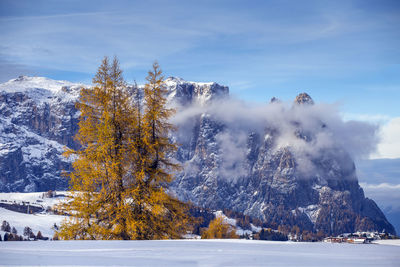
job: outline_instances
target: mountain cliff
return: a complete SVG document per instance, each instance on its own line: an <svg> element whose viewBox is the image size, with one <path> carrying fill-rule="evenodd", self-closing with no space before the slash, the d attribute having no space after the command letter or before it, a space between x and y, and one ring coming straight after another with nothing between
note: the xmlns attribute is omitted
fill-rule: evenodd
<svg viewBox="0 0 400 267"><path fill-rule="evenodd" d="M191 201L200 206L216 209L226 208L262 219L272 226L285 225L292 226L297 225L304 229L334 234L359 230L385 230L394 234L394 229L372 199L366 198L358 182L352 157L341 139L335 136L334 124L318 115L318 107L307 93L301 93L289 107L274 99L265 109L251 109L254 114L248 114L242 103L229 98L229 88L215 83L203 83L189 82L173 77L166 80L169 104L178 110L173 122L179 126L179 131L171 137L181 145L174 156L184 167L182 172L176 174L176 178L169 190L182 199ZM72 137L77 133L78 113L74 106L79 94L79 90L83 85L37 77L20 77L0 85L0 191L41 191L67 188L67 180L61 176L62 170L70 171L70 162L61 155L65 147L78 148Z"/></svg>
<svg viewBox="0 0 400 267"><path fill-rule="evenodd" d="M77 131L78 114L75 108L75 103L79 95L79 89L83 86L64 81L56 81L39 77L28 77L22 76L0 85L0 191L4 192L17 191L23 192L42 191L52 189L64 189L68 187L68 181L60 175L63 170L70 170L70 163L62 155L65 146L73 148L78 147L73 138Z"/></svg>

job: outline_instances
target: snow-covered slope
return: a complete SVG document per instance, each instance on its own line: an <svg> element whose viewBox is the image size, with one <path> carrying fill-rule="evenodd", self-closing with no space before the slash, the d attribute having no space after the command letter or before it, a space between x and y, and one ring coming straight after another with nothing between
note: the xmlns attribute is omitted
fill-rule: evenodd
<svg viewBox="0 0 400 267"><path fill-rule="evenodd" d="M8 210L9 209L0 208L0 220L2 223L5 219L9 223L11 227L15 227L18 235L22 235L25 227L30 227L35 235L40 231L44 237L52 238L54 234L54 225L60 226L65 217L60 215L40 214L25 214ZM0 232L3 238L5 232L1 231Z"/></svg>
<svg viewBox="0 0 400 267"><path fill-rule="evenodd" d="M43 211L39 213L31 213L29 212L25 213L13 211L7 208L0 207L0 223L6 221L10 224L10 228L15 227L19 235L23 235L23 231L26 226L31 228L35 235L39 231L41 231L42 235L46 237L52 238L54 234L54 225L60 226L61 222L65 219L65 216L55 215L50 211L46 212L49 207L53 208L55 205L60 203L65 200L65 196L68 192L59 192L50 198L46 192L35 192L33 193L0 193L0 204L20 206L31 206L42 207ZM1 235L4 236L4 232L0 231Z"/></svg>
<svg viewBox="0 0 400 267"><path fill-rule="evenodd" d="M396 267L400 261L400 247L383 245L360 245L348 244L273 242L265 241L235 240L169 240L167 241L65 241L43 242L0 242L0 266L139 266L170 266L174 267L187 266L272 266L293 266L302 267L323 266L327 267L334 266L379 266Z"/></svg>
<svg viewBox="0 0 400 267"><path fill-rule="evenodd" d="M20 76L20 77L8 81L0 85L0 90L9 93L14 93L18 92L22 93L31 91L36 89L41 90L51 91L53 93L59 93L64 90L64 91L68 89L80 87L84 86L83 84L79 84L66 81L61 81L49 79L45 77L38 77Z"/></svg>

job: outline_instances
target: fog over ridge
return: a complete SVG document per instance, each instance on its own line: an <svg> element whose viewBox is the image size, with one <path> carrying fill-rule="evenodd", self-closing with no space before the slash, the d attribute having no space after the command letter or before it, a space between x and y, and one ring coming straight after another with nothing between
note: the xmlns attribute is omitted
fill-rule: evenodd
<svg viewBox="0 0 400 267"><path fill-rule="evenodd" d="M170 122L178 126L180 137L190 136L196 117L207 116L220 123L224 129L215 136L222 155L223 172L237 176L244 175L244 168L241 168L246 160L248 149L247 145L249 134L256 134L263 138L269 138L269 133L274 132L273 145L273 152L287 147L295 157L300 170L307 172L312 171L314 165L309 159L321 156L322 151L335 150L341 150L347 152L352 159L365 158L375 151L378 143L378 125L373 125L366 122L354 121L344 121L339 112L339 106L335 104L318 103L314 104L308 103L301 104L276 101L269 103L261 104L250 103L230 97L210 101L206 104L194 103L184 106L174 103L177 112ZM347 161L348 157L342 160ZM232 173L228 173L231 168Z"/></svg>

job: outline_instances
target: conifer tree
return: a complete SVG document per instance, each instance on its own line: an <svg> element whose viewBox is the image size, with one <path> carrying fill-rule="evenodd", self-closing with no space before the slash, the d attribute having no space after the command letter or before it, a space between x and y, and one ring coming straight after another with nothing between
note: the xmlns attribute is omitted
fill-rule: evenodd
<svg viewBox="0 0 400 267"><path fill-rule="evenodd" d="M81 150L68 150L66 156L74 155L73 172L69 174L72 193L71 201L64 205L64 209L73 216L61 225L58 236L63 239L159 239L180 237L187 229L190 218L187 214L187 205L167 194L164 189L172 179L170 172L175 170L179 167L170 161L169 157L177 147L169 141L168 135L174 127L167 122L173 111L166 108L165 88L158 64L154 65L147 78L148 82L144 89L144 104L142 103L139 90L136 85L135 94L130 93L122 76L122 72L116 58L110 63L106 56L93 80L95 87L82 89L77 107L81 112L78 133L76 137L82 146Z"/></svg>
<svg viewBox="0 0 400 267"><path fill-rule="evenodd" d="M37 236L36 234L36 238L40 240L44 239L43 235L42 235L41 231L38 231Z"/></svg>
<svg viewBox="0 0 400 267"><path fill-rule="evenodd" d="M24 228L23 235L28 237L29 238L30 237L32 233L32 229L29 227L27 226Z"/></svg>
<svg viewBox="0 0 400 267"><path fill-rule="evenodd" d="M81 112L77 139L83 147L77 151L69 150L66 155L74 154L77 158L73 164L74 172L70 173L71 187L73 194L72 201L66 206L67 210L75 215L71 221L63 225L60 230L60 237L67 239L129 239L126 228L126 222L122 213L124 202L124 183L130 179L128 170L125 166L127 150L127 141L130 132L129 128L136 123L131 120L133 112L129 94L126 87L118 61L115 57L112 63L105 56L93 81L94 87L81 90L78 108Z"/></svg>
<svg viewBox="0 0 400 267"><path fill-rule="evenodd" d="M155 239L178 238L188 230L188 225L193 222L191 218L188 214L188 206L184 203L166 193L165 189L168 183L172 181L173 177L170 172L178 170L179 166L170 160L170 155L176 151L176 145L171 143L168 135L174 128L168 121L174 110L166 108L166 90L162 73L158 64L154 62L152 70L148 72L147 83L144 88L144 112L142 116L141 100L139 91L136 95L136 116L138 124L136 125L135 138L133 144L136 147L130 151L133 151L135 178L134 190L131 190L131 196L135 203L130 211L133 219L131 224L135 239Z"/></svg>
<svg viewBox="0 0 400 267"><path fill-rule="evenodd" d="M4 219L3 223L2 221L1 230L6 232L10 232L11 230L10 224L6 221Z"/></svg>

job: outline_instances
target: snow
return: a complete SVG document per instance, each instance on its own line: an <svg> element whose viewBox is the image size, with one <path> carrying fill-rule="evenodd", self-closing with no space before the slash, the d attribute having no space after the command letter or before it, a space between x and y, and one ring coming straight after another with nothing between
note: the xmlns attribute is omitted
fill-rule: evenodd
<svg viewBox="0 0 400 267"><path fill-rule="evenodd" d="M27 169L28 179L36 179L37 168L43 170L43 176L48 175L58 177L59 174L53 171L59 169L60 162L69 162L69 159L62 157L65 145L53 139L62 140L64 132L67 132L66 127L72 119L70 116L76 116L78 112L70 113L66 107L72 107L79 95L79 91L83 84L74 83L66 81L58 81L42 77L34 77L20 76L19 78L0 84L0 94L21 94L20 102L16 103L1 104L0 117L0 156L5 158L9 154L20 149L23 157L23 162L21 162ZM43 128L45 128L47 112L50 112L50 117L48 121L48 126L52 127L50 134L43 134ZM34 191L36 188L33 181L24 189ZM59 126L49 126L56 122ZM39 123L43 122L42 127Z"/></svg>
<svg viewBox="0 0 400 267"><path fill-rule="evenodd" d="M178 84L188 83L191 84L199 86L210 86L216 83L214 82L203 82L187 81L179 77L169 77L165 80L165 84L170 87L174 87Z"/></svg>
<svg viewBox="0 0 400 267"><path fill-rule="evenodd" d="M0 84L0 91L4 91L10 93L20 92L24 92L33 89L45 89L54 93L61 91L62 87L82 87L85 85L70 82L66 81L62 81L54 80L43 77L35 77L21 76L17 78L10 80L7 82Z"/></svg>
<svg viewBox="0 0 400 267"><path fill-rule="evenodd" d="M176 267L183 266L322 266L326 267L333 266L397 266L400 259L400 247L385 245L364 245L317 243L302 243L263 241L239 240L168 240L166 241L48 241L26 242L0 242L0 266L106 266L172 266Z"/></svg>
<svg viewBox="0 0 400 267"><path fill-rule="evenodd" d="M214 82L201 82L187 81L189 83L200 86L211 86L216 83Z"/></svg>
<svg viewBox="0 0 400 267"><path fill-rule="evenodd" d="M222 218L225 223L230 225L236 227L236 219L230 218L229 218L221 211L215 211L214 214L217 218L222 217Z"/></svg>
<svg viewBox="0 0 400 267"><path fill-rule="evenodd" d="M42 197L45 192L34 192L30 193L0 193L0 200L6 200L9 202L23 202L38 203L38 202L45 207L54 205L60 203L63 199L62 197L48 198L46 197L42 198ZM56 191L57 196L58 195L65 195L69 193L65 191Z"/></svg>
<svg viewBox="0 0 400 267"><path fill-rule="evenodd" d="M320 207L317 205L310 205L306 207L301 207L297 208L299 211L305 213L313 224L315 224L317 220L320 211ZM292 213L295 214L296 214L296 210L292 210Z"/></svg>
<svg viewBox="0 0 400 267"><path fill-rule="evenodd" d="M392 240L377 240L373 241L373 243L383 245L387 245L400 246L400 239L396 239Z"/></svg>
<svg viewBox="0 0 400 267"><path fill-rule="evenodd" d="M0 208L0 223L5 220L9 223L11 227L15 227L17 230L19 235L23 234L24 227L29 226L35 234L39 231L41 231L42 235L50 238L54 236L54 231L52 228L55 223L59 226L66 216L55 215L43 213L32 214L28 214L16 212L4 208ZM36 192L34 193L0 193L0 202L5 203L17 203L28 202L37 206L42 206L45 210L48 206L52 207L65 199L64 197L46 198L47 197L42 198L43 192ZM64 195L68 192L57 192L58 195ZM2 236L4 236L4 232L0 232Z"/></svg>
<svg viewBox="0 0 400 267"><path fill-rule="evenodd" d="M257 226L256 226L251 223L250 226L251 224L251 231L254 232L261 232L262 228L263 227Z"/></svg>
<svg viewBox="0 0 400 267"><path fill-rule="evenodd" d="M400 240L379 240L374 244L350 244L314 243L244 240L168 240L166 241L50 241L0 242L0 266L162 266L287 266L377 266L397 266L400 259ZM44 236L53 237L53 223L59 225L65 217L51 214L27 214L19 213L0 208L0 221L7 220L12 227L16 227L18 233L22 235L24 226L30 226L35 234L40 230ZM66 198L61 197L51 198L42 198L43 192L34 193L0 193L0 201L5 202L27 202L50 206L58 203ZM214 215L223 217L225 221L235 226L236 220L227 218L221 211L217 211ZM58 195L64 195L69 192L57 192Z"/></svg>
<svg viewBox="0 0 400 267"><path fill-rule="evenodd" d="M56 222L58 227L64 219L64 216L47 214L27 214L11 211L0 207L0 222L5 220L9 223L11 227L15 227L17 230L19 235L23 235L23 229L27 226L31 228L34 234L37 234L38 231L41 231L42 235L47 237L52 238L54 234L54 230L52 228ZM3 237L4 233L0 231Z"/></svg>

